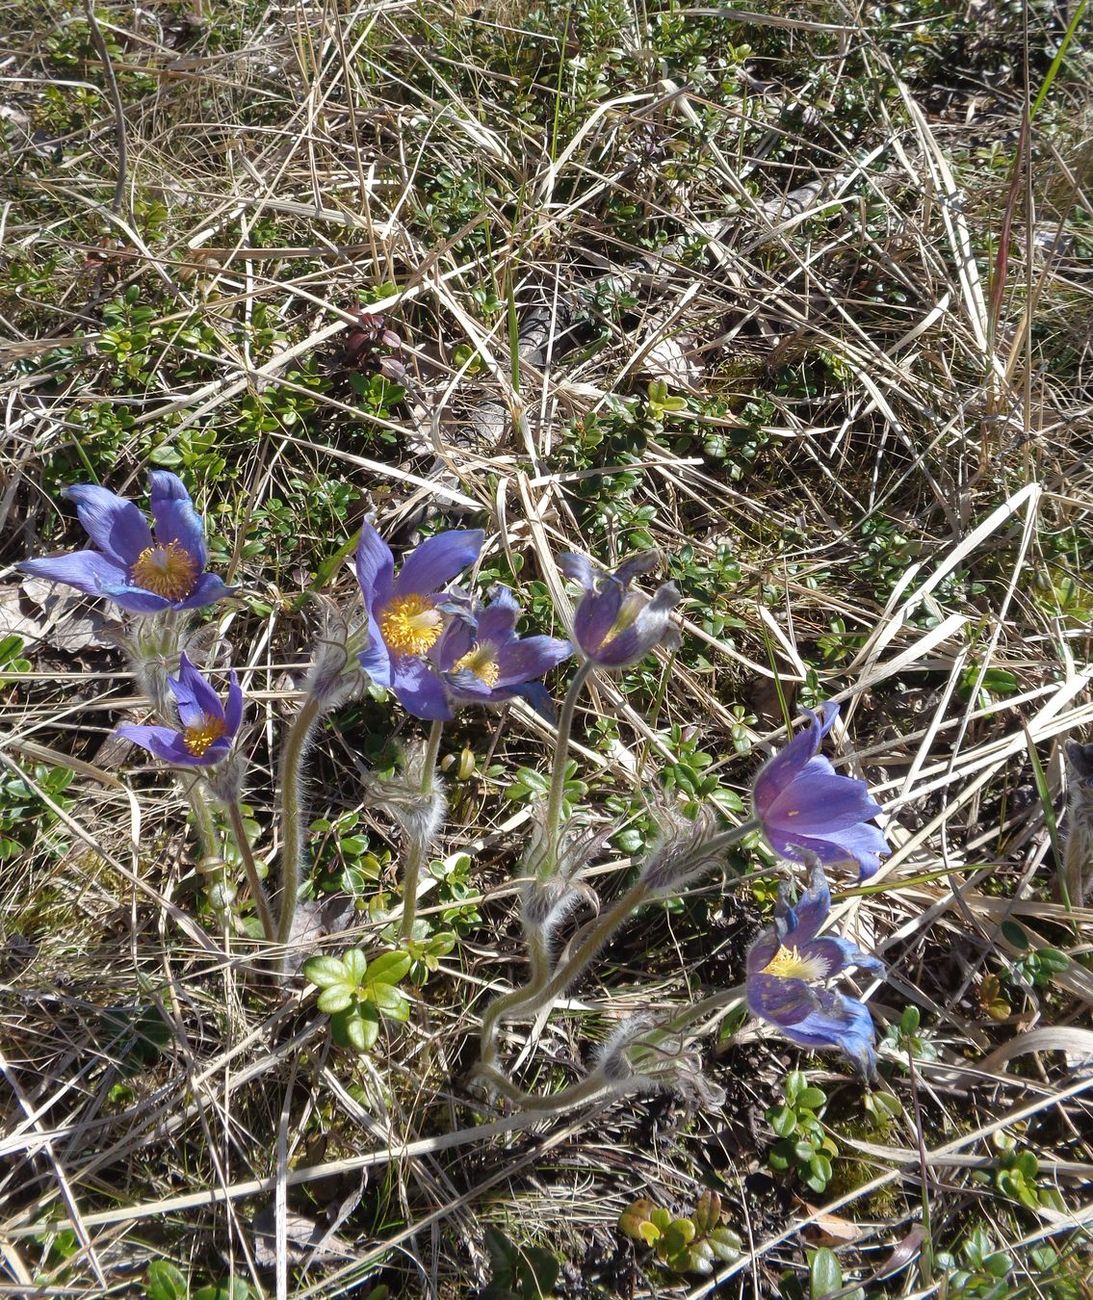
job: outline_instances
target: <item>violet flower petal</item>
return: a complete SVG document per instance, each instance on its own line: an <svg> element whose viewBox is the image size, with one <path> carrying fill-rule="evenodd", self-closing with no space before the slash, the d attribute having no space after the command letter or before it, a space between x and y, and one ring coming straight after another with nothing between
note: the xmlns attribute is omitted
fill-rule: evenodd
<svg viewBox="0 0 1093 1300"><path fill-rule="evenodd" d="M30 576L67 585L92 596L102 595L106 586L127 583L128 572L110 558L98 551L81 550L53 556L24 561L16 565L19 571Z"/></svg>
<svg viewBox="0 0 1093 1300"><path fill-rule="evenodd" d="M484 542L484 532L480 530L450 530L426 539L405 559L392 587L392 595L403 595L411 593L432 594L443 588L461 571L477 559Z"/></svg>
<svg viewBox="0 0 1093 1300"><path fill-rule="evenodd" d="M116 734L142 747L159 759L171 765L184 767L205 766L209 761L209 751L201 758L195 757L186 746L181 733L165 726L140 726L122 723L114 730Z"/></svg>
<svg viewBox="0 0 1093 1300"><path fill-rule="evenodd" d="M391 686L404 709L412 715L427 720L450 720L453 715L444 682L430 666L416 657L407 656L393 661Z"/></svg>
<svg viewBox="0 0 1093 1300"><path fill-rule="evenodd" d="M104 554L126 570L137 560L142 552L154 543L146 517L133 503L97 485L85 484L66 488L61 494L76 504L79 521L93 542Z"/></svg>
<svg viewBox="0 0 1093 1300"><path fill-rule="evenodd" d="M365 521L362 525L355 561L357 579L362 591L366 608L370 610L385 603L391 593L392 587L394 562L391 550L379 533L369 522Z"/></svg>
<svg viewBox="0 0 1093 1300"><path fill-rule="evenodd" d="M207 552L203 524L184 485L178 476L168 471L151 471L150 508L155 522L155 541L162 545L174 541L194 559L198 573L204 571L207 561Z"/></svg>

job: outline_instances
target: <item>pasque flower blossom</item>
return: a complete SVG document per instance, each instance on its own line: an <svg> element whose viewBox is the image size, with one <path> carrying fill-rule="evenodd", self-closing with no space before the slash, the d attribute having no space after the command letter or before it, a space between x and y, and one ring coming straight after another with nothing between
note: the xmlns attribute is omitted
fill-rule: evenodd
<svg viewBox="0 0 1093 1300"><path fill-rule="evenodd" d="M836 773L829 760L818 752L822 740L838 717L838 705L826 702L818 715L808 710L809 724L759 770L753 789L753 813L773 851L784 857L803 864L817 858L826 866L858 865L861 880L872 876L878 868L881 855L890 851L883 832L868 821L880 811L863 781Z"/></svg>
<svg viewBox="0 0 1093 1300"><path fill-rule="evenodd" d="M639 661L657 645L674 641L675 633L670 621L670 613L679 600L678 589L671 583L662 584L652 597L631 588L632 579L654 567L659 558L656 552L650 551L635 555L612 574L595 568L585 557L572 553L561 555L559 564L564 573L584 588L584 593L575 611L573 629L578 648L586 659L605 669L619 671Z"/></svg>
<svg viewBox="0 0 1093 1300"><path fill-rule="evenodd" d="M519 637L515 629L519 608L512 591L500 585L494 589L490 603L484 606L476 602L470 606L466 614L452 618L437 644L434 660L444 679L452 705L499 703L520 694L541 712L549 712L549 697L544 685L534 680L572 655L572 644L568 641L543 635Z"/></svg>
<svg viewBox="0 0 1093 1300"><path fill-rule="evenodd" d="M776 1027L792 1041L808 1049L835 1048L842 1051L868 1075L875 1073L875 1033L871 1017L864 1003L823 986L824 982L855 966L883 974L883 964L848 941L818 933L830 914L830 892L822 867L814 865L810 885L795 907L782 894L776 905L774 925L752 947L747 957L746 996L750 1011Z"/></svg>
<svg viewBox="0 0 1093 1300"><path fill-rule="evenodd" d="M183 653L177 678L168 677L168 683L177 703L181 729L160 725L119 725L115 733L139 745L161 760L175 766L190 767L211 767L227 758L242 719L243 696L235 671L231 673L226 702L222 703L213 687Z"/></svg>
<svg viewBox="0 0 1093 1300"><path fill-rule="evenodd" d="M203 524L181 479L167 471L151 471L150 504L155 528L150 528L146 517L133 503L97 485L86 484L69 487L61 494L76 503L79 520L96 548L22 562L19 567L23 573L72 586L90 595L107 597L130 613L145 615L167 610L186 610L211 604L231 591L218 576L205 572L207 553Z"/></svg>
<svg viewBox="0 0 1093 1300"><path fill-rule="evenodd" d="M443 721L452 715L446 686L429 655L439 641L450 616L444 587L462 570L477 559L485 537L481 530L445 531L425 540L407 557L396 577L392 552L371 524L364 522L356 556L356 570L365 605L369 640L367 648L358 655L362 667L375 684L391 688L406 711L420 718Z"/></svg>

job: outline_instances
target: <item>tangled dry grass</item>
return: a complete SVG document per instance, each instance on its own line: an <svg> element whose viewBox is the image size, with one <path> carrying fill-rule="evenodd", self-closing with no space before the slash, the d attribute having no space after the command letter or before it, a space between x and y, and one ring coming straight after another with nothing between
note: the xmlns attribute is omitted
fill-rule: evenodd
<svg viewBox="0 0 1093 1300"><path fill-rule="evenodd" d="M232 0L83 7L54 0L0 6L9 39L0 63L7 182L0 217L4 408L0 783L3 1128L0 1215L5 1295L157 1295L148 1265L170 1259L198 1295L439 1295L535 1295L500 1276L485 1230L556 1256L561 1295L826 1294L814 1252L835 1248L845 1285L876 1295L1089 1295L1091 872L1063 873L1064 741L1089 727L1091 335L1090 72L1078 5L762 6L762 12L589 0L548 12L504 5ZM838 893L837 923L890 966L869 994L896 1116L867 1111L859 1082L830 1058L806 1058L756 1029L701 1042L723 1109L658 1096L549 1118L495 1112L464 1088L480 1009L520 975L513 872L530 812L516 773L540 766L549 729L526 710L459 722L446 739L453 814L423 918L459 928L459 944L415 994L413 1016L362 1059L332 1049L310 995L256 979L251 944L209 920L180 795L109 734L140 706L102 611L20 580L10 565L72 537L57 490L91 476L136 496L148 462L176 467L205 507L217 563L243 594L209 637L241 670L252 707L250 800L259 855L275 865L275 749L315 627L315 594L354 600L346 556L366 508L397 542L438 518L481 522L488 534L484 576L515 581L541 631L568 600L553 557L569 548L611 559L656 544L683 592L680 654L594 690L575 752L596 819L617 834L593 878L609 894L629 869L628 827L646 835L657 781L707 796L740 790L801 703L841 700L837 760L874 790L894 852L877 878ZM568 1082L618 1019L733 984L770 903L776 863L754 859L626 931L558 1013L511 1040L525 1086L546 1093ZM338 715L316 751L314 852L336 876L369 853L353 942L378 943L394 900L396 836L362 799L361 773L414 727L371 698ZM720 1190L744 1254L707 1279L671 1272L616 1232L620 1212L641 1196L687 1214L704 1186ZM836 1176L821 1194L770 1170L767 1113L796 1065L828 1091ZM1009 1269L991 1274L968 1250L981 1232Z"/></svg>

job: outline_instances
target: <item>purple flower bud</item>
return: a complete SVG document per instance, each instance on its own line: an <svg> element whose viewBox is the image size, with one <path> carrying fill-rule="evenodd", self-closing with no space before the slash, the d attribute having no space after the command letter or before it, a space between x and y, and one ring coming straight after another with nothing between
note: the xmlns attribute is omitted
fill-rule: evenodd
<svg viewBox="0 0 1093 1300"><path fill-rule="evenodd" d="M166 610L184 610L206 606L231 593L220 577L205 572L207 556L203 524L182 481L168 471L152 471L150 501L154 525L151 529L144 514L131 502L97 485L77 485L64 490L63 495L76 503L78 518L97 549L81 550L21 563L18 567L24 573L68 585L93 596L105 596L128 612L146 616Z"/></svg>
<svg viewBox="0 0 1093 1300"><path fill-rule="evenodd" d="M679 601L679 593L673 583L662 584L652 597L631 588L632 579L656 566L659 557L655 551L640 553L619 567L613 574L597 569L584 557L570 553L558 558L562 571L585 589L575 612L573 631L579 649L586 659L609 671L620 671L636 663L659 644L673 646L678 643L678 636L670 620L670 612Z"/></svg>
<svg viewBox="0 0 1093 1300"><path fill-rule="evenodd" d="M788 1039L808 1049L839 1048L868 1076L875 1074L874 1029L868 1009L858 1000L823 987L823 983L855 966L883 974L883 964L848 941L831 936L816 937L830 914L830 891L821 865L813 866L811 885L794 908L782 893L776 906L774 925L752 946L747 958L746 995L750 1012L778 1028Z"/></svg>
<svg viewBox="0 0 1093 1300"><path fill-rule="evenodd" d="M806 710L811 723L761 767L753 786L753 812L774 852L797 863L808 863L814 856L827 867L857 864L860 879L867 879L879 869L880 855L891 852L883 832L869 821L881 810L869 795L866 782L836 773L829 760L818 752L822 740L838 717L838 705L829 702L821 706L820 715Z"/></svg>
<svg viewBox="0 0 1093 1300"><path fill-rule="evenodd" d="M125 724L116 727L116 734L142 747L164 762L180 767L211 767L224 761L229 755L232 742L241 724L243 709L243 694L234 671L230 674L230 683L226 703L222 704L213 687L183 653L178 678L168 678L168 683L176 701L182 730L160 725L141 726Z"/></svg>

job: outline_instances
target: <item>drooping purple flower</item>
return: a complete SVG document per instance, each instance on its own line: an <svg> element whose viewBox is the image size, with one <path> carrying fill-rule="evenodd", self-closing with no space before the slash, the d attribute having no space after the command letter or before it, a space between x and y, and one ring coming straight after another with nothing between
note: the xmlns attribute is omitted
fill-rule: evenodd
<svg viewBox="0 0 1093 1300"><path fill-rule="evenodd" d="M183 653L177 678L167 678L176 700L181 726L180 730L161 725L119 725L115 733L139 745L164 762L180 767L206 767L215 765L227 757L242 720L243 696L235 671L231 672L226 703L222 703L215 690Z"/></svg>
<svg viewBox="0 0 1093 1300"><path fill-rule="evenodd" d="M452 705L500 703L517 695L524 696L538 711L550 713L550 699L545 687L535 680L573 653L571 642L542 635L520 638L515 629L519 608L511 589L499 585L491 594L493 598L488 605L473 604L466 614L453 617L438 642L433 658L443 677Z"/></svg>
<svg viewBox="0 0 1093 1300"><path fill-rule="evenodd" d="M406 559L396 577L392 551L369 522L364 522L356 555L356 572L364 600L368 624L369 643L358 659L373 683L392 689L407 712L426 720L443 720L451 717L447 689L434 664L427 657L442 636L448 617L444 588L459 572L477 559L484 540L483 530L445 531L423 541Z"/></svg>
<svg viewBox="0 0 1093 1300"><path fill-rule="evenodd" d="M207 553L203 524L182 481L167 470L150 472L150 505L155 527L133 503L95 484L71 486L61 494L76 503L79 520L96 548L22 562L18 567L24 573L72 586L89 595L107 597L130 613L145 615L167 610L184 610L205 606L231 593L219 576L205 572Z"/></svg>
<svg viewBox="0 0 1093 1300"><path fill-rule="evenodd" d="M676 633L670 622L670 612L679 601L679 592L673 583L662 584L652 597L631 588L632 579L656 566L659 556L654 550L638 554L611 573L595 568L585 557L572 553L564 554L558 559L562 571L585 589L575 612L573 630L577 646L586 659L607 670L619 671L639 661L657 645L675 641Z"/></svg>
<svg viewBox="0 0 1093 1300"><path fill-rule="evenodd" d="M873 875L879 867L880 855L891 852L883 832L869 820L882 810L869 795L865 781L836 773L829 760L818 752L822 740L838 717L838 705L828 702L821 706L820 716L806 709L810 724L761 767L753 786L753 810L772 849L781 856L800 863L808 863L813 856L829 867L856 864L863 881Z"/></svg>
<svg viewBox="0 0 1093 1300"><path fill-rule="evenodd" d="M817 937L830 912L830 891L821 865L813 866L811 884L794 908L782 892L776 905L774 925L752 947L747 956L746 997L750 1012L778 1028L790 1040L810 1050L837 1048L855 1062L867 1077L875 1073L875 1032L869 1011L861 1001L824 987L822 983L855 966L883 974L884 964L848 941L829 935Z"/></svg>

